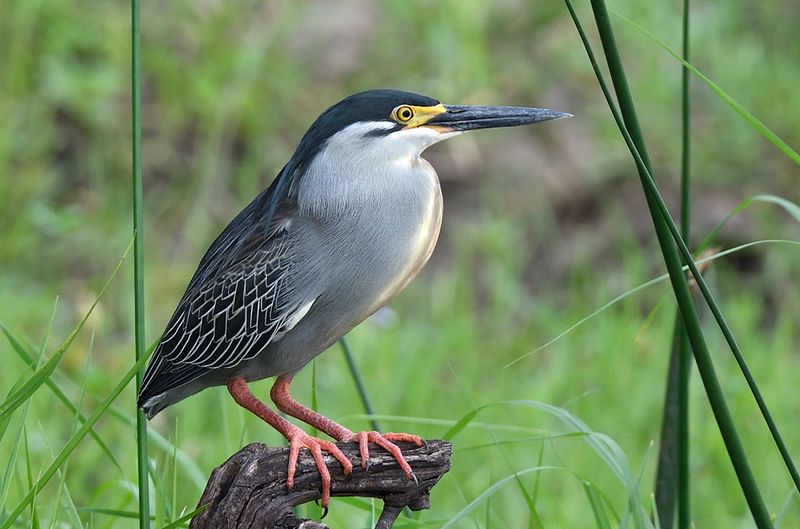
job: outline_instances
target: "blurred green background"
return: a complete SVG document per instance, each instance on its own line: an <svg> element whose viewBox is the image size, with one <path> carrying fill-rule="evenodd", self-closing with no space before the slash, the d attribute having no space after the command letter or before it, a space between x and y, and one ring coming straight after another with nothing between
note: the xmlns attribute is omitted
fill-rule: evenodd
<svg viewBox="0 0 800 529"><path fill-rule="evenodd" d="M461 416L482 405L526 398L563 407L618 442L641 479L640 496L649 503L674 310L668 283L642 291L511 367L505 365L541 345L612 298L664 271L635 170L596 84L572 23L562 3L509 0L282 2L175 0L142 5L146 301L148 340L156 340L206 247L239 209L266 185L288 159L303 132L322 110L352 92L381 86L417 91L449 103L514 104L551 107L575 114L573 119L529 128L472 134L436 146L425 154L441 175L446 216L438 248L424 273L386 310L351 333L352 346L385 429L439 437ZM35 345L43 340L57 298L51 345L60 342L88 308L131 239L130 116L130 16L126 2L3 0L0 23L0 322ZM623 514L626 490L580 438L547 438L563 431L552 416L499 404L480 412L474 424L455 437L454 468L434 491L431 511L419 515L420 524L440 525L501 478L540 463L564 468L524 476L545 527L587 527L593 519L580 479L590 479ZM695 2L692 11L692 62L795 148L800 144L800 46L796 36L800 13L794 1L735 2ZM795 246L762 245L716 261L710 279L795 458L800 457L800 402L796 397L800 359L800 253ZM764 192L800 202L800 171L696 79L692 81L693 227L697 242L744 198ZM247 441L281 442L279 436L241 410L217 387L170 408L150 424L162 436L172 439L191 462L178 467L177 507L194 508L204 476ZM617 17L613 19L662 191L670 205L677 206L680 147L680 65L657 45ZM132 271L129 261L65 357L55 382L90 411L132 362ZM88 437L69 460L64 483L75 506L135 510L134 390L130 387L117 402L121 413L104 418L96 428L126 469L122 474ZM693 517L699 527L748 527L751 521L696 376L692 396ZM782 527L800 526L800 505L744 384L712 323L708 338L770 512L786 512ZM355 429L368 426L338 346L316 360L319 410ZM75 420L42 388L33 398L26 424L33 476L69 436ZM784 211L757 204L725 226L718 241L723 249L755 239L798 239L800 228ZM511 482L457 524L461 527L527 527L528 509L518 486ZM609 4L679 50L681 2L618 1ZM333 527L367 527L368 514L334 499L328 523ZM3 341L2 395L30 372ZM135 521L85 512L81 518L90 527L134 527ZM15 467L7 499L13 507L27 490L24 464ZM43 490L37 503L46 521L70 519ZM310 403L310 368L295 383L297 399ZM159 471L170 466L170 453L154 445L151 454ZM9 437L0 442L0 462L11 449ZM264 397L270 382L253 384ZM588 5L577 4L590 27Z"/></svg>

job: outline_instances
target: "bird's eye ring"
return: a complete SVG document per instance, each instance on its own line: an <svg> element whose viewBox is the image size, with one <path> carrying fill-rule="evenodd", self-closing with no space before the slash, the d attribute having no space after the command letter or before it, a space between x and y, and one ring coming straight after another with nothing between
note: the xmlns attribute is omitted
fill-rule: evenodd
<svg viewBox="0 0 800 529"><path fill-rule="evenodd" d="M394 112L394 116L397 121L402 123L406 123L410 121L414 116L414 111L412 107L405 105L403 105L396 108Z"/></svg>

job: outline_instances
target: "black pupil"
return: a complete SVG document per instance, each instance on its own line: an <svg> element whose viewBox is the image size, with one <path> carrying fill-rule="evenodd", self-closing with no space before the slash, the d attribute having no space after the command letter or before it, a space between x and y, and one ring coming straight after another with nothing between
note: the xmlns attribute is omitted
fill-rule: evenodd
<svg viewBox="0 0 800 529"><path fill-rule="evenodd" d="M411 110L407 108L403 108L400 113L401 119L406 120L410 119L411 115Z"/></svg>

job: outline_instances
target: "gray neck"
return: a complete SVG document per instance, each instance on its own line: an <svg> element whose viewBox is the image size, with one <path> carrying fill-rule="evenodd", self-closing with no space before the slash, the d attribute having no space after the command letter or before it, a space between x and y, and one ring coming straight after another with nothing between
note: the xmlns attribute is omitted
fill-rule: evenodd
<svg viewBox="0 0 800 529"><path fill-rule="evenodd" d="M438 193L438 181L434 169L412 149L403 149L395 139L379 138L367 135L355 125L333 136L314 159L298 182L296 189L298 203L301 213L325 221L341 220L351 222L358 216L393 218L399 221L416 217L428 206L434 193Z"/></svg>

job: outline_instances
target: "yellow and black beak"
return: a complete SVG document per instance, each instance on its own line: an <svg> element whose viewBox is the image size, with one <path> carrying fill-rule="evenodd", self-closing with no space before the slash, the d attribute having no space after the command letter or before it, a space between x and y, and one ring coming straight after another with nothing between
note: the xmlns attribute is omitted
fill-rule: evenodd
<svg viewBox="0 0 800 529"><path fill-rule="evenodd" d="M559 119L572 117L571 114L549 109L525 107L501 106L477 106L443 105L445 111L431 117L423 126L439 129L443 132L459 132L487 128L512 127Z"/></svg>

